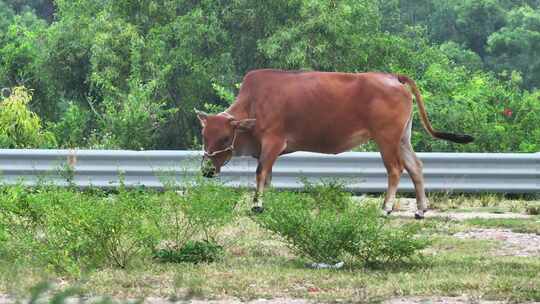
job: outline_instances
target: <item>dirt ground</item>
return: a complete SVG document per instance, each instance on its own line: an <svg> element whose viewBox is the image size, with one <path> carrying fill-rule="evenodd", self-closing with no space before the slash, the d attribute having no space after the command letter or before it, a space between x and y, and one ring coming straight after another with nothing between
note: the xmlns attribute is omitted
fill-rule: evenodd
<svg viewBox="0 0 540 304"><path fill-rule="evenodd" d="M479 211L472 211L464 212L460 210L449 211L430 210L424 214L426 219L433 218L447 218L452 220L461 221L478 218L485 219L529 219L532 217L526 214L509 212L502 213L498 213ZM401 198L397 205L399 209L391 214L392 216L403 217L413 217L416 209L416 203L415 199Z"/></svg>
<svg viewBox="0 0 540 304"><path fill-rule="evenodd" d="M428 297L410 297L406 298L397 298L388 300L383 302L385 304L498 304L509 303L504 301L489 301L476 298L460 297L434 297L436 298ZM533 304L537 304L540 302L527 302Z"/></svg>
<svg viewBox="0 0 540 304"><path fill-rule="evenodd" d="M269 299L258 299L246 302L235 299L213 300L192 300L172 301L162 298L146 298L143 303L148 304L178 304L183 303L202 304L206 303L211 304L300 304L317 303L313 301L302 299L283 298ZM408 297L404 298L395 298L384 301L383 304L503 304L509 302L501 301L489 301L476 298L462 297ZM64 303L68 304L89 303L94 303L99 302L100 299L95 298L91 299L70 298ZM0 296L0 304L13 304L17 302L13 299L5 296ZM136 299L122 302L112 302L115 303L137 303ZM540 302L527 302L527 304L540 304ZM21 302L25 304L29 302Z"/></svg>
<svg viewBox="0 0 540 304"><path fill-rule="evenodd" d="M516 233L506 229L476 229L468 231L454 234L455 237L462 239L491 240L501 242L501 246L496 249L494 253L495 255L506 256L518 256L523 257L540 256L540 235L524 233Z"/></svg>
<svg viewBox="0 0 540 304"><path fill-rule="evenodd" d="M532 217L526 214L512 213L500 213L478 212L444 212L432 210L425 213L425 219L434 218L447 218L453 220L462 221L466 220L479 218L484 219L529 219ZM398 211L396 212L392 212L392 216L407 217L414 215L414 211Z"/></svg>

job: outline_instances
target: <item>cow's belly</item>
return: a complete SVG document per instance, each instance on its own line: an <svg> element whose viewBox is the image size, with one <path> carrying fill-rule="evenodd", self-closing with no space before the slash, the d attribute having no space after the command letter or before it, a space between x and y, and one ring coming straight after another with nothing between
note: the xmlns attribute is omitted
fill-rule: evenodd
<svg viewBox="0 0 540 304"><path fill-rule="evenodd" d="M335 150L335 153L339 153L343 152L348 151L357 146L367 143L370 139L370 135L368 131L366 130L362 130L353 133L346 138L341 146L338 144Z"/></svg>
<svg viewBox="0 0 540 304"><path fill-rule="evenodd" d="M287 139L285 152L288 153L298 151L316 152L330 154L336 154L348 151L355 147L368 142L371 137L367 130L358 130L345 135L324 134L324 133L311 140L301 139L303 138L298 139L293 136L288 137Z"/></svg>

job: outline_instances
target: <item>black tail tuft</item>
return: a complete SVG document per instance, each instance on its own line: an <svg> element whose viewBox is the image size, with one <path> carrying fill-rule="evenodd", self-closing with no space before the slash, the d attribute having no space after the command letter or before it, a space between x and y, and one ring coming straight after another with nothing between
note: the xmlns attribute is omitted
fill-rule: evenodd
<svg viewBox="0 0 540 304"><path fill-rule="evenodd" d="M451 141L457 143L466 144L471 142L475 140L474 139L473 137L469 135L460 134L456 134L440 132L435 132L434 136L437 138L446 140Z"/></svg>

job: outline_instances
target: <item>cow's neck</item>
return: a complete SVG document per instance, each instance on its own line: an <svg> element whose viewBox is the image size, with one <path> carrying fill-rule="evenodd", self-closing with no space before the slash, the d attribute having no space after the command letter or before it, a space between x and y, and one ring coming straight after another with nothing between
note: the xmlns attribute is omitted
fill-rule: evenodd
<svg viewBox="0 0 540 304"><path fill-rule="evenodd" d="M259 146L256 140L250 133L244 132L239 132L238 135L233 153L236 156L252 156L257 158L259 153ZM247 107L240 103L237 102L232 105L224 112L232 116L236 120L240 120L249 118L249 112Z"/></svg>
<svg viewBox="0 0 540 304"><path fill-rule="evenodd" d="M231 115L237 120L239 120L249 118L249 105L241 100L239 99L228 108L225 112Z"/></svg>

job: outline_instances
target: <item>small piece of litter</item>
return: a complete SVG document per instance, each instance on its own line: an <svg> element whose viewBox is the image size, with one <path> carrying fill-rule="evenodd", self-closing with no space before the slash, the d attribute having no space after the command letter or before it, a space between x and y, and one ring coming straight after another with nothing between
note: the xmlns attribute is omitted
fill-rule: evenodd
<svg viewBox="0 0 540 304"><path fill-rule="evenodd" d="M344 262L338 262L338 263L331 265L333 264L319 263L311 263L307 265L309 268L318 269L339 269L343 267L344 266Z"/></svg>

